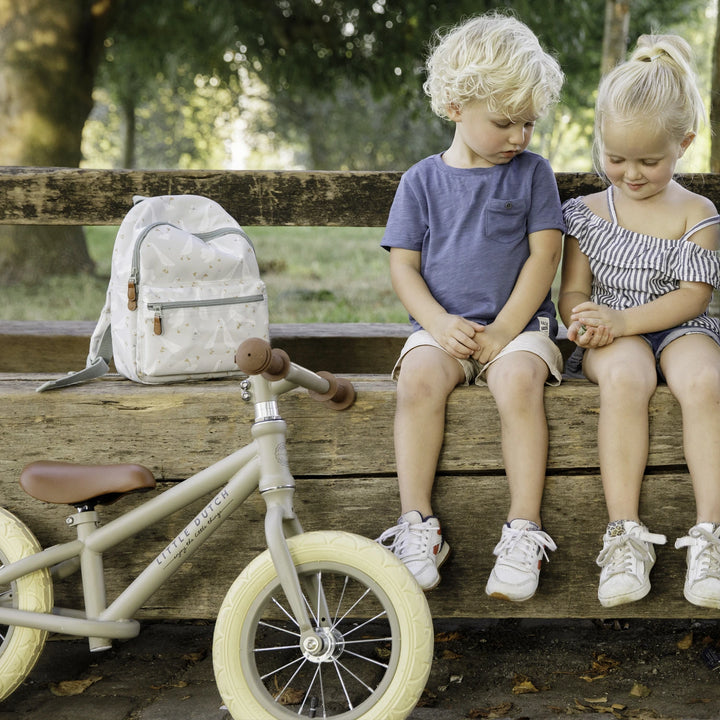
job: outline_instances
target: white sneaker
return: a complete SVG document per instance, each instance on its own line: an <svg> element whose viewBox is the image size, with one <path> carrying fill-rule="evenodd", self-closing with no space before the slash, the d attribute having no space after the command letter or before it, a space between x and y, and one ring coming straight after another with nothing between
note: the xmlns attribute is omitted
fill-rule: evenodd
<svg viewBox="0 0 720 720"><path fill-rule="evenodd" d="M649 575L656 558L653 544L665 544L667 538L663 535L650 533L645 525L634 521L624 520L609 523L603 539L603 548L596 561L601 568L598 596L600 602L605 608L638 600L647 595L650 589Z"/></svg>
<svg viewBox="0 0 720 720"><path fill-rule="evenodd" d="M486 594L492 597L519 602L530 599L536 591L542 559L548 559L546 549L556 550L556 545L550 536L542 530L536 523L521 519L515 519L503 525L501 539L493 551L497 558L493 569L486 585Z"/></svg>
<svg viewBox="0 0 720 720"><path fill-rule="evenodd" d="M424 519L418 511L409 511L399 517L397 525L383 532L377 541L397 556L413 575L423 590L430 590L437 586L440 581L438 569L446 560L450 550L448 544L443 541L439 520L434 515Z"/></svg>
<svg viewBox="0 0 720 720"><path fill-rule="evenodd" d="M687 547L687 569L684 587L684 596L691 603L700 606L720 609L720 526L712 523L700 523L690 529L688 535L675 541L675 548Z"/></svg>

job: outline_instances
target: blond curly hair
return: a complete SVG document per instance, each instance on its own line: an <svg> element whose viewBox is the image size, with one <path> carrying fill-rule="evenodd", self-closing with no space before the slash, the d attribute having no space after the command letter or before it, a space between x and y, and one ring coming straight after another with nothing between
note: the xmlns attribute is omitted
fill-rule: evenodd
<svg viewBox="0 0 720 720"><path fill-rule="evenodd" d="M423 87L430 100L433 111L440 117L449 118L448 108L459 110L472 101L485 101L492 112L498 112L512 119L530 116L539 117L558 100L564 77L559 65L553 57L543 50L536 36L526 25L510 15L493 12L468 19L444 34L440 30L435 35L426 65L427 77Z"/></svg>

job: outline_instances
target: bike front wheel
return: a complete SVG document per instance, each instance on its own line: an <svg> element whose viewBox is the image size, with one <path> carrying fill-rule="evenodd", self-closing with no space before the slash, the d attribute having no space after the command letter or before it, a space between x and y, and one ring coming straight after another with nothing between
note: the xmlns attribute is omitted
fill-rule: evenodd
<svg viewBox="0 0 720 720"><path fill-rule="evenodd" d="M217 685L222 698L235 720L287 720L300 717L346 720L403 720L412 712L425 686L432 662L434 636L432 620L425 596L409 572L395 556L372 540L348 533L329 531L305 533L287 540L314 628L323 641L323 652L311 654L301 647L299 632L268 551L255 558L236 579L225 597L217 619L213 644L213 658Z"/></svg>
<svg viewBox="0 0 720 720"><path fill-rule="evenodd" d="M0 702L8 697L23 681L33 668L43 649L47 636L47 631L25 627L0 624ZM53 604L53 588L48 569L41 569L21 577L6 585L0 585L0 606L42 613L51 612ZM0 508L0 566L4 566L40 551L41 547L32 533L19 519L5 509Z"/></svg>

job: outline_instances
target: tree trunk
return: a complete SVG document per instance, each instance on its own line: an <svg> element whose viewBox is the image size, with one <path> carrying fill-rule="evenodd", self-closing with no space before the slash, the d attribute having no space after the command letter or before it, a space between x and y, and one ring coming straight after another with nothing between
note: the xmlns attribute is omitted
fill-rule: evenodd
<svg viewBox="0 0 720 720"><path fill-rule="evenodd" d="M720 13L718 13L716 23L716 28L712 60L711 94L710 113L711 137L711 155L710 170L713 174L720 172L720 139L718 135L720 131Z"/></svg>
<svg viewBox="0 0 720 720"><path fill-rule="evenodd" d="M603 76L615 67L624 57L627 50L627 43L629 28L631 0L606 0L605 11L605 20L601 72Z"/></svg>
<svg viewBox="0 0 720 720"><path fill-rule="evenodd" d="M0 0L0 166L51 166L78 167L81 156L81 139L83 126L92 107L92 92L95 74L112 0ZM48 274L75 274L93 269L81 228L73 228L0 226L0 283L34 281Z"/></svg>

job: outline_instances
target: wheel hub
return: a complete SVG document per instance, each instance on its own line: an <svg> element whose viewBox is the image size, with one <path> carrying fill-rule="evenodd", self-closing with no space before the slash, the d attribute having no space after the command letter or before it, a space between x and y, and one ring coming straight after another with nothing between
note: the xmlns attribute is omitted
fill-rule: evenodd
<svg viewBox="0 0 720 720"><path fill-rule="evenodd" d="M342 655L345 644L342 635L338 632L328 627L320 627L315 629L314 633L306 637L301 640L301 649L305 658L310 661L318 664L331 661L338 658Z"/></svg>

